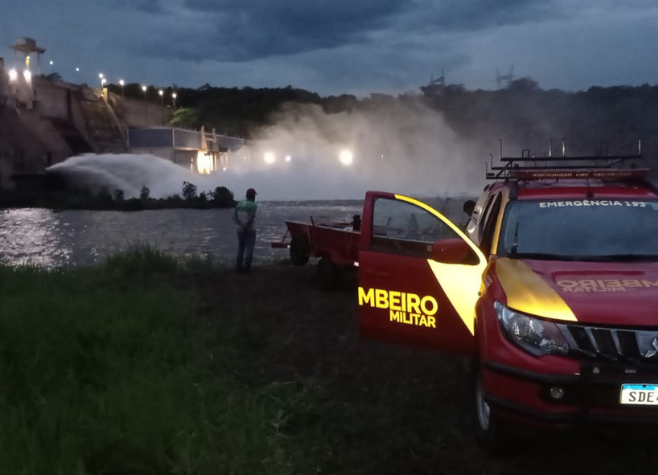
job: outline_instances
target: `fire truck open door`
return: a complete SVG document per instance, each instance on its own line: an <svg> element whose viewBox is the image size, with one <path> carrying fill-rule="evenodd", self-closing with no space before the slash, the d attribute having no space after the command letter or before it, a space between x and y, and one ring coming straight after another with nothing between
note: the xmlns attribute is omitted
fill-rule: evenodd
<svg viewBox="0 0 658 475"><path fill-rule="evenodd" d="M366 197L359 255L359 286L358 293L360 332L363 337L387 340L410 345L431 347L438 350L466 354L472 353L475 347L474 334L474 314L487 259L476 245L456 226L442 214L426 204L409 197L379 192L368 192Z"/></svg>

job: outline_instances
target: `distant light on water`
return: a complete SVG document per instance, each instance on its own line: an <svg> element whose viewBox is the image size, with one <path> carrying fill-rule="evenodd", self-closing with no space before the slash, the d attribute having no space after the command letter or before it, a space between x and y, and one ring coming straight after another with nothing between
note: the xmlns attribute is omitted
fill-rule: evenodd
<svg viewBox="0 0 658 475"><path fill-rule="evenodd" d="M272 152L266 152L264 155L264 159L265 163L270 164L271 164L275 163L276 159L276 157L274 153Z"/></svg>
<svg viewBox="0 0 658 475"><path fill-rule="evenodd" d="M197 170L199 174L203 174L207 175L214 171L213 161L211 156L202 151L197 151Z"/></svg>
<svg viewBox="0 0 658 475"><path fill-rule="evenodd" d="M353 153L349 150L344 150L340 152L339 159L342 164L346 166L348 166L352 165L353 161Z"/></svg>

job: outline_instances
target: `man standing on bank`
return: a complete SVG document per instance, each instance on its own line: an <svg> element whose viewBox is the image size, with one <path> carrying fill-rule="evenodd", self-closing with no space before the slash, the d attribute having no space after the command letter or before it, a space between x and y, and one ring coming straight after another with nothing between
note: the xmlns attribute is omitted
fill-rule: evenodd
<svg viewBox="0 0 658 475"><path fill-rule="evenodd" d="M256 231L254 224L257 208L255 201L256 196L256 192L253 188L249 188L246 193L246 199L238 203L233 214L233 220L238 228L238 251L236 271L239 273L249 273L250 271L256 239Z"/></svg>

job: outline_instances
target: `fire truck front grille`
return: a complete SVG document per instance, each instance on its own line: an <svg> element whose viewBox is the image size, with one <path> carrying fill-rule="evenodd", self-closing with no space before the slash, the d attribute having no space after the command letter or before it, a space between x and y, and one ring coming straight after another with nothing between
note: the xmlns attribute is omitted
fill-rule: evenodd
<svg viewBox="0 0 658 475"><path fill-rule="evenodd" d="M658 363L658 331L601 328L578 325L560 324L558 326L568 343L573 353L595 359L603 359L611 361L636 361L646 363Z"/></svg>

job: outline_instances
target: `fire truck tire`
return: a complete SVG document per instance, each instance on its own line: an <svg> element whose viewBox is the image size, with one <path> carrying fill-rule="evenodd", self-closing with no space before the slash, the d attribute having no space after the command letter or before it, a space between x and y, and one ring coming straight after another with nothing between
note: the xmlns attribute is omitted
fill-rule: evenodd
<svg viewBox="0 0 658 475"><path fill-rule="evenodd" d="M303 266L309 261L310 255L310 245L307 238L303 237L296 237L292 238L290 246L290 258L292 263L296 266Z"/></svg>
<svg viewBox="0 0 658 475"><path fill-rule="evenodd" d="M505 423L489 406L485 401L482 386L479 364L473 375L474 408L475 424L478 441L482 447L491 455L495 457L505 457L513 455L512 447L514 447L507 427Z"/></svg>
<svg viewBox="0 0 658 475"><path fill-rule="evenodd" d="M337 288L340 282L342 276L342 272L341 268L332 262L330 257L325 256L320 259L317 270L318 270L319 284L320 289L325 290L333 290Z"/></svg>

